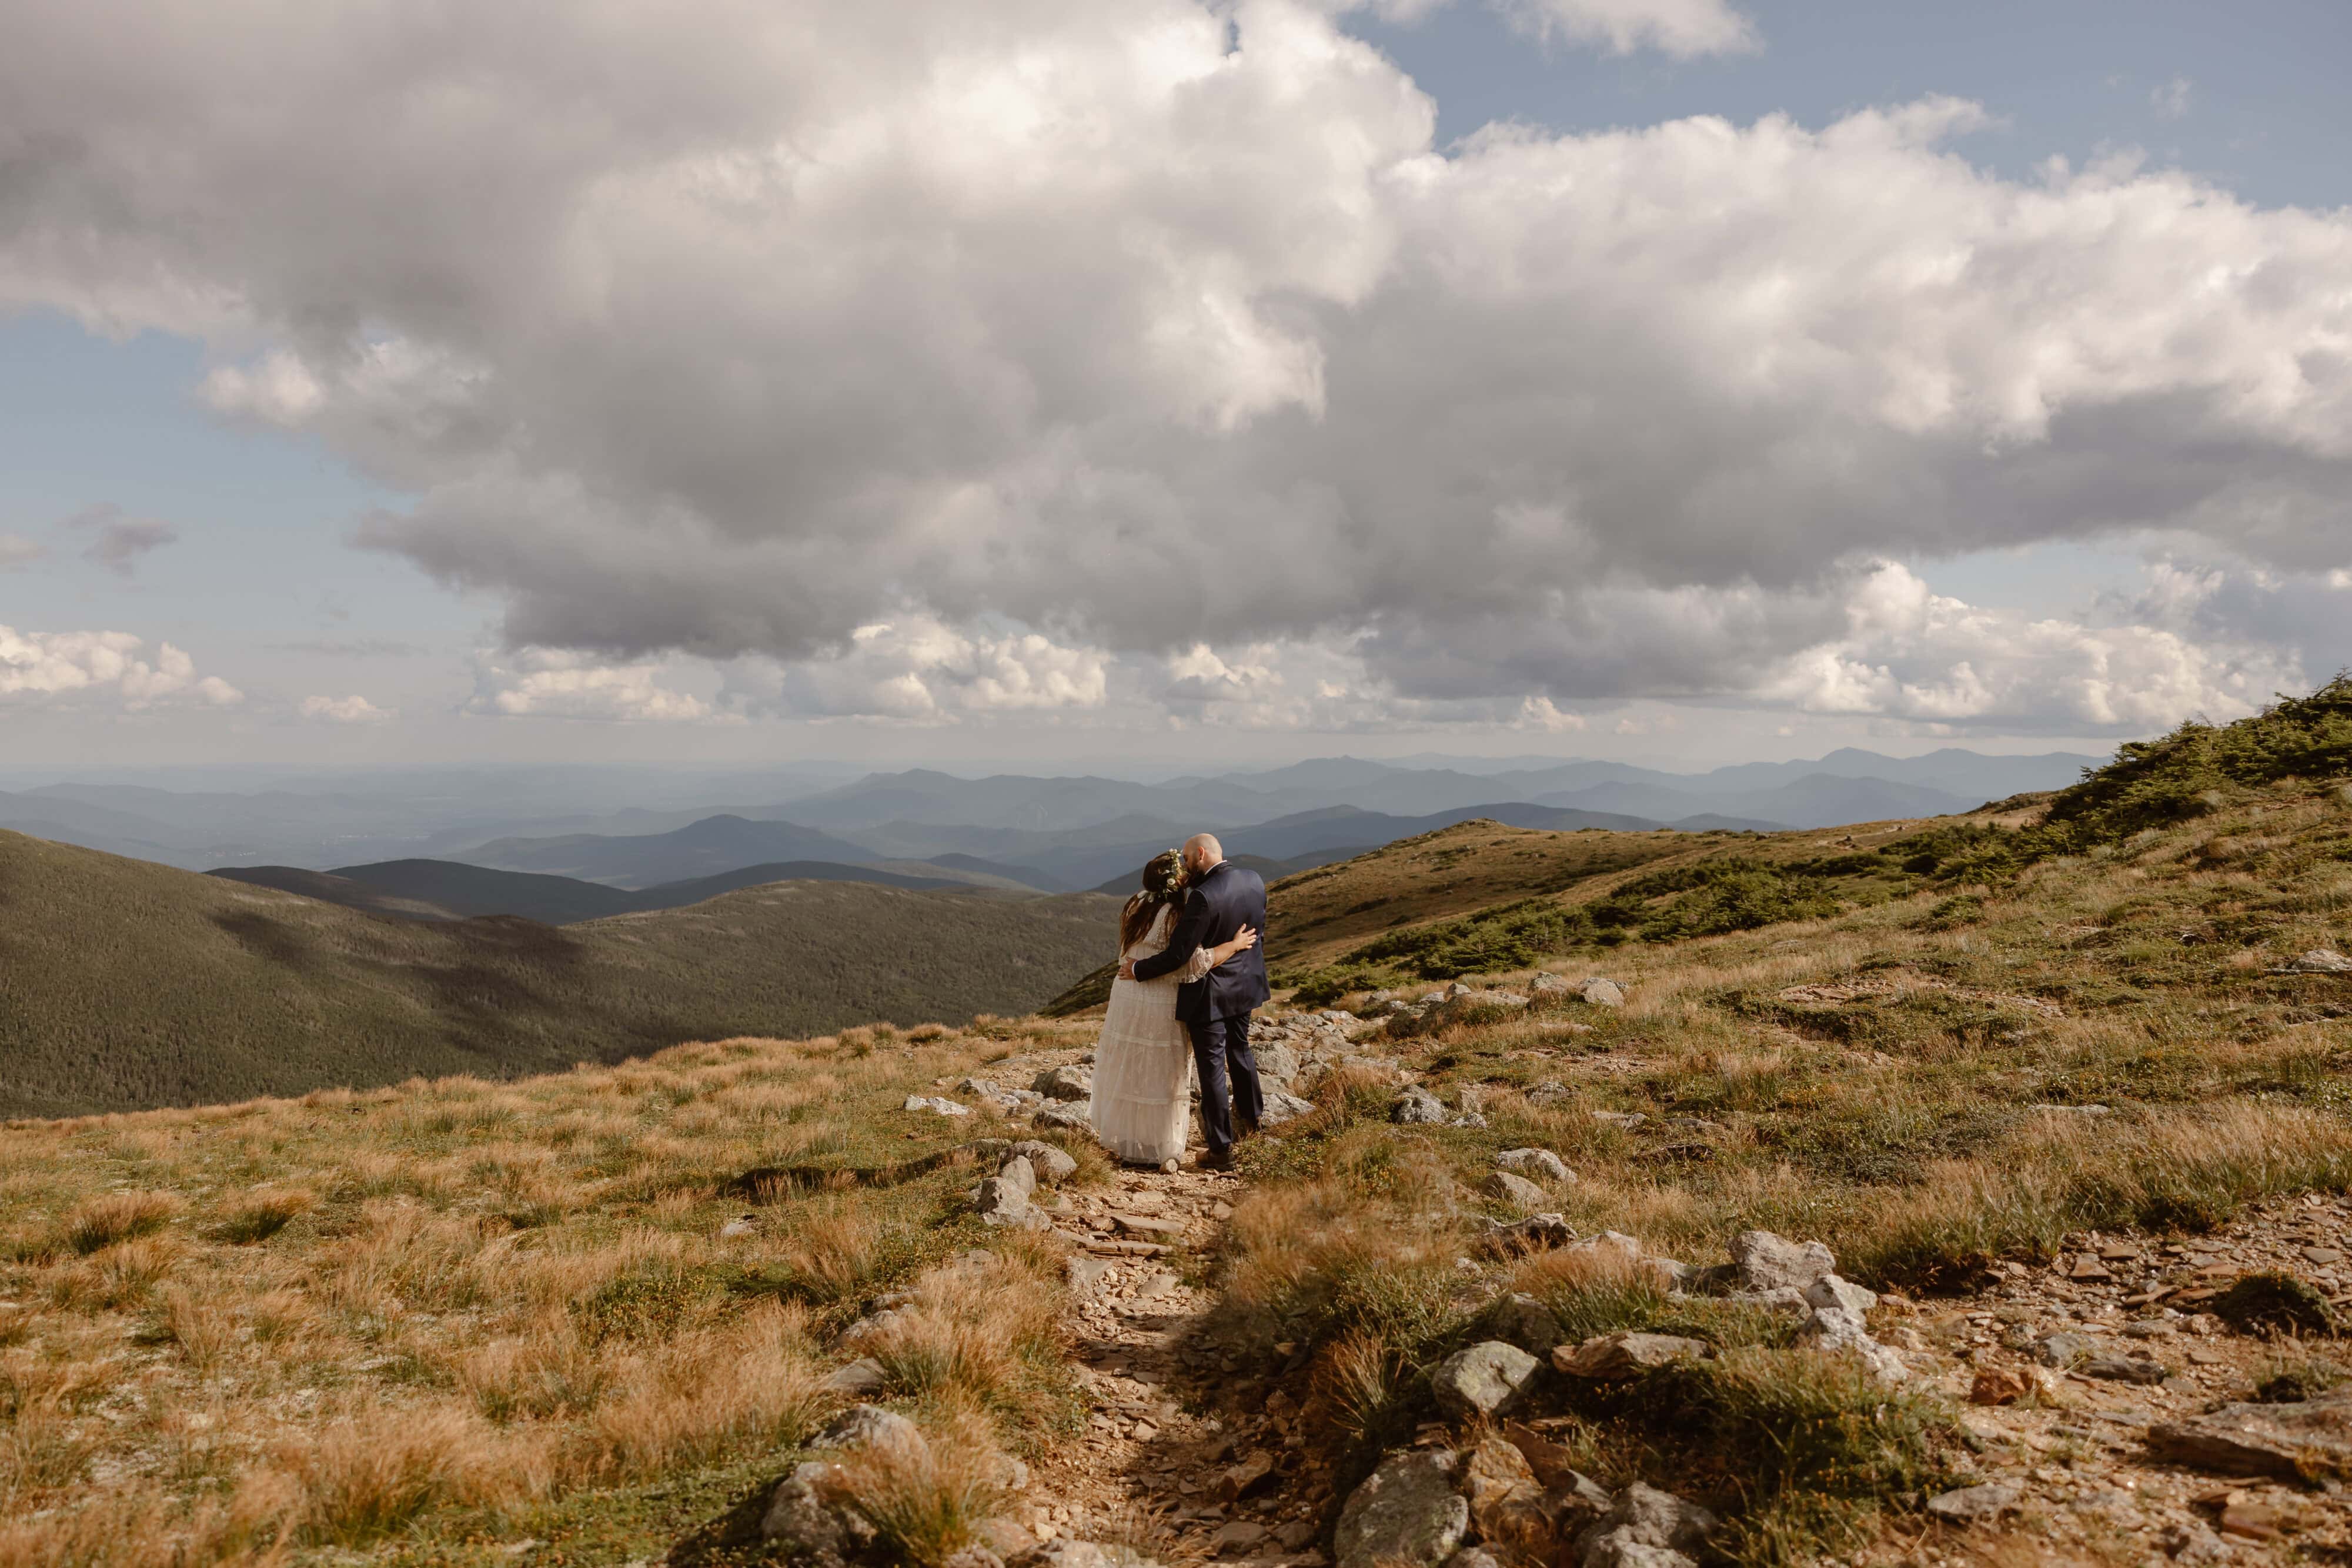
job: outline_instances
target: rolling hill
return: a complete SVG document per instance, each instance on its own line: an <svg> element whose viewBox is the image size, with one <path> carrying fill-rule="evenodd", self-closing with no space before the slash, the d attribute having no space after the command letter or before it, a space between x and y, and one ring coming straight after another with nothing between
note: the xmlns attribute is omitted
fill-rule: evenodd
<svg viewBox="0 0 2352 1568"><path fill-rule="evenodd" d="M499 1078L633 1056L690 1039L814 1033L878 1018L902 1023L1030 1010L1097 963L1111 943L1116 903L1089 894L1057 897L805 881L764 884L682 908L614 916L559 929L512 917L432 922L387 919L302 896L0 831L0 1115L60 1115L385 1084L420 1074L469 1073Z"/></svg>
<svg viewBox="0 0 2352 1568"><path fill-rule="evenodd" d="M301 894L377 914L430 920L510 915L557 926L616 915L678 907L757 884L792 880L861 882L908 890L939 889L970 884L955 876L920 877L872 867L805 861L767 862L634 892L563 876L496 870L453 862L417 859L339 868L329 873L280 866L219 868L207 874Z"/></svg>
<svg viewBox="0 0 2352 1568"><path fill-rule="evenodd" d="M850 864L884 858L845 840L788 821L755 821L722 813L665 833L634 836L568 835L551 838L497 840L450 858L493 869L549 873L635 890L769 862L808 860Z"/></svg>

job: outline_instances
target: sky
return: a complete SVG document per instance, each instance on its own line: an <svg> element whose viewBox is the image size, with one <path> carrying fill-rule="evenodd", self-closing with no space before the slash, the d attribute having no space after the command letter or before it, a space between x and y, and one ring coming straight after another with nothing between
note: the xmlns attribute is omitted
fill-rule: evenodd
<svg viewBox="0 0 2352 1568"><path fill-rule="evenodd" d="M1547 754L1689 766L1872 748L2097 749L2195 717L2230 718L2352 664L2351 6L2082 0L1954 7L1877 0L1132 0L779 6L754 0L476 7L141 0L100 10L0 4L0 760L16 770L494 763L1275 764L1308 755Z"/></svg>

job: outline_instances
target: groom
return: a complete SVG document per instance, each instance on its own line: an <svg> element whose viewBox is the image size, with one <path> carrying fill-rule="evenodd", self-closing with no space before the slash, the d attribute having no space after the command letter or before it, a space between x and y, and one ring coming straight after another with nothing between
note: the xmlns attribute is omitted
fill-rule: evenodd
<svg viewBox="0 0 2352 1568"><path fill-rule="evenodd" d="M1128 977L1149 981L1185 967L1198 948L1223 944L1246 925L1261 934L1259 943L1210 970L1203 978L1179 987L1176 1017L1187 1026L1194 1051L1201 1092L1201 1115L1208 1147L1202 1167L1213 1170L1232 1169L1236 1119L1243 1136L1256 1131L1264 1111L1258 1072L1248 1038L1251 1011L1270 998L1264 957L1265 890L1259 874L1226 862L1217 839L1200 833L1182 846L1190 893L1163 953L1127 966ZM1231 1076L1231 1107L1228 1103L1228 1065Z"/></svg>

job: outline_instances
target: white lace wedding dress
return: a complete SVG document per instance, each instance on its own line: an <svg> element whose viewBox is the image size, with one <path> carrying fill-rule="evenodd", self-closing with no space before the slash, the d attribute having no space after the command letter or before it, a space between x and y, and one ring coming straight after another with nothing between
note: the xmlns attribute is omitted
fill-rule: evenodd
<svg viewBox="0 0 2352 1568"><path fill-rule="evenodd" d="M1155 1166L1181 1155L1189 1134L1193 1066L1189 1033L1175 1015L1178 986L1203 977L1213 966L1212 953L1203 947L1184 968L1149 982L1115 978L1097 1050L1093 1078L1092 1119L1097 1134L1120 1161ZM1121 955L1139 960L1164 952L1176 911L1164 904L1144 936Z"/></svg>

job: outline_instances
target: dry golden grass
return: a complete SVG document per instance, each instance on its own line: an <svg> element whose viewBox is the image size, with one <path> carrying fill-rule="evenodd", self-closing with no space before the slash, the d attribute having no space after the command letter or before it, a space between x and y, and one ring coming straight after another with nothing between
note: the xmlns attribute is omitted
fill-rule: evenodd
<svg viewBox="0 0 2352 1568"><path fill-rule="evenodd" d="M70 1563L105 1568L257 1562L466 1529L495 1535L543 1510L791 1454L842 1402L823 1382L842 1356L825 1339L880 1291L920 1286L881 1350L901 1397L924 1418L1028 1447L1070 1416L1055 1322L1059 1269L1029 1240L985 1234L966 1217L955 1167L904 1184L744 1197L727 1184L754 1166L870 1167L923 1155L990 1128L905 1116L903 1097L1004 1053L1002 1042L931 1027L803 1042L744 1040L677 1048L645 1061L503 1084L467 1080L0 1128L0 1565ZM890 1483L951 1500L961 1482L944 1473ZM959 1249L986 1244L999 1255L990 1269L942 1268ZM749 1211L750 1234L719 1233Z"/></svg>

